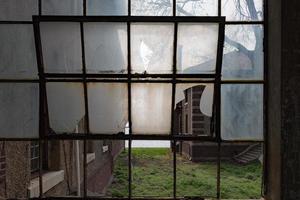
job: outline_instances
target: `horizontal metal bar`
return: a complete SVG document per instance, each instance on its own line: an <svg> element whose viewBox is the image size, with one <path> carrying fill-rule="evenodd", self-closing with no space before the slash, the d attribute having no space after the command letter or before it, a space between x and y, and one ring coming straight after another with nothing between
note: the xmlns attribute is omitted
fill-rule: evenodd
<svg viewBox="0 0 300 200"><path fill-rule="evenodd" d="M203 16L205 17L184 16L175 16L177 17L169 16L48 16L50 15L38 16L34 15L33 17L33 21L38 22L92 22L192 22L213 23L224 23L225 21L225 17L209 17Z"/></svg>
<svg viewBox="0 0 300 200"><path fill-rule="evenodd" d="M104 82L111 83L129 83L127 82L134 83L174 83L174 80L170 79L169 80L159 79L135 79L137 80L131 79L132 80L126 79L88 79L84 80L88 83ZM215 81L216 80L201 79L197 80L191 79L193 80L183 80L177 79L176 78L175 83L214 83ZM46 82L76 82L83 83L84 81L83 79L47 79Z"/></svg>
<svg viewBox="0 0 300 200"><path fill-rule="evenodd" d="M130 78L128 77L135 78L216 78L216 74L212 73L212 74L186 74L171 74L173 73L167 74L137 74L139 73L131 74L115 74L109 73L111 74L99 73L88 73L84 74L80 73L44 73L44 77L47 78Z"/></svg>
<svg viewBox="0 0 300 200"><path fill-rule="evenodd" d="M221 83L224 84L263 84L266 82L263 80L222 80Z"/></svg>
<svg viewBox="0 0 300 200"><path fill-rule="evenodd" d="M0 24L33 24L33 22L31 21L0 21Z"/></svg>

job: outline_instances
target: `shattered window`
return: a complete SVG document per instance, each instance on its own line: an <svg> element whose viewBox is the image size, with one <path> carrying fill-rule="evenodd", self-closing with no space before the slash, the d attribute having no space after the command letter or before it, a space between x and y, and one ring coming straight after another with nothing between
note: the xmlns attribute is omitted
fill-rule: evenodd
<svg viewBox="0 0 300 200"><path fill-rule="evenodd" d="M152 198L259 199L262 195L263 179L265 116L265 81L266 71L264 51L264 0L259 0L0 0L0 197L13 199L38 197L43 198L61 197L65 199L76 196L85 199L90 197L143 198Z"/></svg>

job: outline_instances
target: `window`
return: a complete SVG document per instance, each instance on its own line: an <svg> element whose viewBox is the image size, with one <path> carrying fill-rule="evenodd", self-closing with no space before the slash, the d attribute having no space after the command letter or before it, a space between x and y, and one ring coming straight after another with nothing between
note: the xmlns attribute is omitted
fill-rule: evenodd
<svg viewBox="0 0 300 200"><path fill-rule="evenodd" d="M189 1L181 0L132 0L112 1L94 0L58 1L34 0L26 1L4 0L0 10L0 50L2 59L0 59L0 108L0 140L25 140L36 139L40 141L63 140L83 140L85 161L88 153L93 153L96 145L91 141L98 140L103 141L102 152L111 153L114 143L109 140L120 140L128 142L128 181L126 190L130 199L136 197L132 192L132 160L131 153L132 143L138 140L168 140L172 145L179 144L180 154L184 154L191 159L203 156L200 152L211 152L206 157L215 161L210 165L216 173L215 182L208 193L195 195L199 197L228 198L223 189L227 175L222 166L226 166L224 152L232 152L231 146L241 150L241 143L246 144L247 148L235 154L234 159L243 163L249 152L261 152L261 146L265 141L265 123L264 119L266 63L263 49L265 19L263 10L264 4L263 0L198 0ZM171 169L172 188L167 197L178 197L191 196L188 192L179 188L183 182L177 167L182 164L173 146ZM31 142L31 172L38 171L38 160L42 155L39 151L39 141ZM196 152L190 147L205 144L206 150ZM83 180L83 196L88 198L87 181ZM82 126L78 132L78 126Z"/></svg>

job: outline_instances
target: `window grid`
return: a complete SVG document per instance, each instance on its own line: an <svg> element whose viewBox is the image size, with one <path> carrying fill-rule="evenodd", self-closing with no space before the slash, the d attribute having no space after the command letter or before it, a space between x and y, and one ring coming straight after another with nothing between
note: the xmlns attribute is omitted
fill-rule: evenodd
<svg viewBox="0 0 300 200"><path fill-rule="evenodd" d="M196 138L192 137L180 138L169 136L147 136L131 135L130 137L126 136L114 135L90 135L89 132L89 128L87 128L87 135L79 134L76 135L76 139L84 140L84 163L86 163L86 139L99 139L103 138L112 139L118 139L122 138L129 141L129 160L131 160L131 141L137 139L159 140L160 139L173 141L174 144L178 140L189 140L212 141L217 141L218 147L217 198L220 198L220 155L221 143L233 143L237 141L222 141L220 134L216 136L216 140L211 138L198 137ZM45 85L47 76L52 78L49 82L61 81L59 74L46 74L42 73L39 67L39 72L40 76L39 80L33 79L1 79L0 82L11 82L16 83L18 82L22 83L27 82L36 83L40 83L40 102L46 103L45 97L46 93ZM219 77L219 84L215 84L215 86L219 85L219 91L222 84L262 84L264 87L264 113L266 113L267 105L267 89L266 85L267 77L267 49L264 49L264 76L263 80L222 80ZM49 126L47 120L42 116L47 116L47 106L44 104L40 104L40 128L39 147L41 152L41 147L46 140L59 139L75 139L73 135L52 135L49 137L44 135L45 127ZM267 0L264 0L264 19L261 21L226 21L225 25L252 24L260 24L264 26L264 48L266 48L267 38L266 40L267 32ZM83 76L78 79L72 79L72 82L81 81L83 79L85 94L85 99L87 90L86 85L87 82L116 82L111 80L102 80L89 78L89 80L85 79L89 76L93 77L93 74L86 75L84 56L84 50L82 51L83 63ZM129 123L130 131L132 130L131 125L131 86L130 88L131 83L136 81L130 79L135 75L129 75L127 80L119 80L119 82L128 82L129 114ZM0 24L33 24L35 28L34 31L39 30L39 25L29 21L0 21ZM264 114L264 149L267 148L267 116ZM176 153L175 150L173 155L174 165L174 192L173 196L176 197ZM172 92L174 95L175 86L179 81L174 81L176 77L175 73L176 69L176 64L175 67L173 65L172 88ZM264 170L263 179L266 180L267 174L265 167L267 163L267 155L264 150ZM42 191L42 175L41 171L42 167L42 157L40 160L40 191ZM85 166L84 183L84 198L87 198L86 189L86 168ZM42 16L42 0L38 0L39 8L39 16ZM1 138L1 140L22 140L27 141L36 139L30 139ZM130 50L130 28L127 26L128 38L128 49ZM176 0L173 0L173 17L176 16ZM218 16L221 17L221 0L218 0ZM86 17L86 0L83 0L83 13ZM130 52L128 50L128 73L130 73ZM128 14L130 17L131 9L131 5L130 0L128 0ZM83 32L82 28L84 23L80 22L81 34L81 40L83 40ZM138 75L141 77L156 77L156 75ZM37 61L42 63L42 56L37 56ZM131 182L131 169L129 166L129 183ZM263 188L262 195L263 196L266 190L266 185L262 185ZM130 184L129 185L129 198L131 198L131 189ZM201 83L206 82L215 82L210 80L202 80ZM216 119L216 124L220 123L220 119ZM239 142L250 142L246 140L238 141ZM86 112L88 112L87 105L85 103ZM109 75L104 78L110 78L113 76ZM177 23L175 23L175 31L177 28ZM172 107L174 103L172 94ZM86 120L88 123L88 115L86 115ZM40 197L42 198L44 194L40 193ZM176 46L174 46L174 51L176 51ZM127 25L131 23L127 21ZM177 34L177 30L173 33ZM36 41L36 43L40 43L40 41ZM161 83L165 81L157 81ZM181 81L185 83L189 81ZM190 81L194 83L198 81ZM220 132L220 130L216 130L216 132ZM214 99L220 98L219 96ZM173 113L172 116L172 122L173 120Z"/></svg>

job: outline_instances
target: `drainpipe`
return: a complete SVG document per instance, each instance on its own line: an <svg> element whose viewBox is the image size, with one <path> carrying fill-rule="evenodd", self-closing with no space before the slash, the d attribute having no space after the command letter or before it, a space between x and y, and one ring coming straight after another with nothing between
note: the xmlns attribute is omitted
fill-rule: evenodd
<svg viewBox="0 0 300 200"><path fill-rule="evenodd" d="M77 183L77 196L81 196L81 192L80 183L81 182L80 175L80 157L79 144L79 140L75 140L75 155L76 167ZM78 125L76 125L75 133L78 133Z"/></svg>

